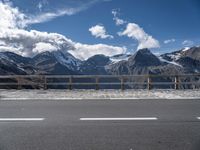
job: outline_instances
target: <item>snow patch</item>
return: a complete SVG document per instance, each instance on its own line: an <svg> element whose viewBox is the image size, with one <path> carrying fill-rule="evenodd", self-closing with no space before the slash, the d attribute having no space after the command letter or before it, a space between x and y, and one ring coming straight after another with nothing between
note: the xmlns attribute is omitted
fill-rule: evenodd
<svg viewBox="0 0 200 150"><path fill-rule="evenodd" d="M121 54L123 55L114 56L110 58L112 64L122 61L128 61L128 60L130 56L131 55Z"/></svg>
<svg viewBox="0 0 200 150"><path fill-rule="evenodd" d="M190 47L185 47L182 51L184 52L190 49Z"/></svg>
<svg viewBox="0 0 200 150"><path fill-rule="evenodd" d="M184 67L183 66L173 61L168 61L164 59L160 56L158 58L161 60L159 61L165 62L169 64L172 64L180 67Z"/></svg>
<svg viewBox="0 0 200 150"><path fill-rule="evenodd" d="M194 72L196 73L200 73L199 70L195 69Z"/></svg>
<svg viewBox="0 0 200 150"><path fill-rule="evenodd" d="M76 70L77 67L79 67L81 62L70 54L68 53L64 53L59 51L55 51L54 54L54 55L59 62L63 65L67 67L72 70Z"/></svg>

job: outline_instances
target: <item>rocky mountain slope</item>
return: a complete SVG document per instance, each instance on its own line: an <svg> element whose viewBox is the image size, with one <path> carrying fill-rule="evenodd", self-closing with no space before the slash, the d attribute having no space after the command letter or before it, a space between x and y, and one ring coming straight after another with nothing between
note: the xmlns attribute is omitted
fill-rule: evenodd
<svg viewBox="0 0 200 150"><path fill-rule="evenodd" d="M1 75L18 74L67 74L65 75L72 74L78 74L78 68L81 63L81 61L77 59L70 54L59 51L49 52L48 51L39 54L33 57L34 58L29 58L23 57L14 53L8 52L0 52L0 67L1 65L0 73Z"/></svg>
<svg viewBox="0 0 200 150"><path fill-rule="evenodd" d="M11 52L0 52L0 75L21 74L67 74L65 75L82 74L94 75L103 74L128 75L133 74L135 75L140 74L171 74L194 73L200 73L200 47L193 47L191 48L187 48L177 51L170 53L163 54L159 56L154 55L150 50L146 49L139 50L135 54L131 55L125 54L117 55L112 57L108 57L103 55L97 55L90 58L88 60L82 61L76 58L69 53L65 51L61 51L45 52L39 54L31 58L24 57Z"/></svg>
<svg viewBox="0 0 200 150"><path fill-rule="evenodd" d="M96 55L83 62L80 66L80 73L83 74L97 75L98 74L100 75L107 74L107 70L106 72L105 66L109 64L110 62L110 58L103 55Z"/></svg>

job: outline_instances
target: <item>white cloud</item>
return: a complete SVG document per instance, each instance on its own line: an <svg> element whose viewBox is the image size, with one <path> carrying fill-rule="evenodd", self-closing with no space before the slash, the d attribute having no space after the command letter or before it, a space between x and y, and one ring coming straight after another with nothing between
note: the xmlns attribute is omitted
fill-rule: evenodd
<svg viewBox="0 0 200 150"><path fill-rule="evenodd" d="M117 26L122 25L128 22L124 21L126 20L121 19L118 17L119 13L117 10L112 10L112 12L111 12L113 15L114 16L113 19L115 22L115 23Z"/></svg>
<svg viewBox="0 0 200 150"><path fill-rule="evenodd" d="M71 40L60 34L54 33L50 33L33 30L28 31L24 29L28 24L42 22L53 17L60 16L58 15L69 13L67 14L72 14L76 11L72 9L71 11L61 12L57 14L50 13L41 15L43 16L32 18L30 21L30 16L28 16L23 13L17 8L13 7L10 2L4 2L0 1L0 51L10 51L18 54L24 56L32 57L37 54L46 51L55 51L59 50L64 51L68 51L76 57L83 60L88 58L91 56L98 54L103 54L107 56L110 56L118 54L125 53L126 49L125 47L119 47L110 45L102 44L97 44L91 45L74 42ZM105 38L112 38L112 36L107 34L103 30L104 35L100 35Z"/></svg>
<svg viewBox="0 0 200 150"><path fill-rule="evenodd" d="M104 39L111 38L109 39L115 38L113 36L106 33L106 30L104 26L102 25L97 25L95 26L91 26L93 27L89 28L89 30L93 36L96 36L94 37Z"/></svg>
<svg viewBox="0 0 200 150"><path fill-rule="evenodd" d="M79 12L84 9L87 9L84 7L81 7L77 8L68 8L56 11L57 12L46 12L36 15L29 15L27 19L25 21L24 19L24 24L27 25L40 23L45 22L47 22L57 17L63 16L66 15L70 16L75 14Z"/></svg>
<svg viewBox="0 0 200 150"><path fill-rule="evenodd" d="M119 18L115 18L116 24L117 25L122 25L126 23L125 21Z"/></svg>
<svg viewBox="0 0 200 150"><path fill-rule="evenodd" d="M4 1L0 0L0 27L15 28L24 28L31 24L35 24L49 21L57 17L66 15L70 16L75 14L88 8L94 4L102 0L93 0L85 3L81 3L81 4L74 7L59 8L55 11L42 12L42 8L49 2L45 0L39 2L37 6L40 11L41 12L34 14L36 13L30 14L26 14L20 11L19 10L18 8L13 6L12 2L8 0L9 1Z"/></svg>
<svg viewBox="0 0 200 150"><path fill-rule="evenodd" d="M37 7L39 7L37 8L41 11L43 7L43 6L42 2L39 2Z"/></svg>
<svg viewBox="0 0 200 150"><path fill-rule="evenodd" d="M120 47L114 46L103 44L96 44L92 45L77 43L75 43L75 50L70 50L69 52L76 57L82 60L84 59L88 59L90 57L98 54L102 54L107 56L111 56L119 54L125 53L127 49L125 48L127 47Z"/></svg>
<svg viewBox="0 0 200 150"><path fill-rule="evenodd" d="M165 40L164 43L165 44L167 44L172 43L176 41L175 39L167 39L169 40Z"/></svg>
<svg viewBox="0 0 200 150"><path fill-rule="evenodd" d="M0 48L0 52L3 51L7 51L16 53L20 55L22 55L22 52L21 54L19 50L20 48L21 47L16 47L18 48L11 46L8 45L4 46L6 45L1 45Z"/></svg>
<svg viewBox="0 0 200 150"><path fill-rule="evenodd" d="M23 22L26 18L26 15L20 12L18 8L14 8L10 2L5 2L4 4L1 0L0 2L0 28L21 28L25 26Z"/></svg>
<svg viewBox="0 0 200 150"><path fill-rule="evenodd" d="M140 26L134 23L128 23L128 24L126 28L123 32L118 32L119 36L125 36L129 37L138 41L138 45L137 49L140 50L138 49L149 48L156 48L160 47L159 42L159 41L155 39L151 36L146 33Z"/></svg>
<svg viewBox="0 0 200 150"><path fill-rule="evenodd" d="M46 0L43 0L39 1L39 2L37 6L40 11L42 11L43 8L47 5L48 5L48 1Z"/></svg>
<svg viewBox="0 0 200 150"><path fill-rule="evenodd" d="M49 43L39 42L40 43L36 43L35 46L32 51L34 52L32 53L39 53L47 51L52 52L53 51L57 51L55 50L60 49L54 45Z"/></svg>
<svg viewBox="0 0 200 150"><path fill-rule="evenodd" d="M189 40L184 40L182 43L182 45L187 46L191 46L195 43L193 41Z"/></svg>
<svg viewBox="0 0 200 150"><path fill-rule="evenodd" d="M26 25L40 23L49 21L57 17L63 16L66 15L70 16L78 13L87 9L96 3L102 1L104 2L104 0L91 0L89 1L80 3L80 5L78 5L75 7L67 7L60 9L55 10L57 11L43 12L42 12L36 15L28 15L26 20L24 20L24 24ZM43 8L44 2L43 5L38 6ZM79 2L81 1L77 1L77 3ZM46 2L45 3L46 5Z"/></svg>
<svg viewBox="0 0 200 150"><path fill-rule="evenodd" d="M0 41L4 42L5 43L4 45L0 46L0 49L3 50L3 48L7 47L10 49L13 48L13 52L17 53L24 56L33 56L39 53L40 52L48 50L50 51L55 50L66 50L73 49L73 42L69 39L66 38L66 37L56 33L51 33L35 31L35 30L28 31L21 29L0 29ZM5 47L2 48L2 46L3 46ZM43 46L43 50L42 48Z"/></svg>
<svg viewBox="0 0 200 150"><path fill-rule="evenodd" d="M3 29L5 30L0 29L0 40L1 42L0 47L0 51L9 51L14 52L23 56L27 56L32 57L37 54L46 51L57 51L55 50L67 51L69 52L76 57L83 60L97 54L103 54L107 56L110 56L123 53L127 52L125 47L120 47L103 44L97 44L91 45L74 42L71 40L60 34L35 31L35 30L28 31L21 29Z"/></svg>
<svg viewBox="0 0 200 150"><path fill-rule="evenodd" d="M135 40L137 40L138 44L138 45L137 49L150 48L156 48L160 47L159 41L154 38L150 35L145 32L138 24L134 23L130 23L118 17L120 14L120 9L114 9L110 12L114 15L113 20L114 20L116 25L118 26L122 25L127 24L126 29L123 31L118 33L119 36L126 36Z"/></svg>

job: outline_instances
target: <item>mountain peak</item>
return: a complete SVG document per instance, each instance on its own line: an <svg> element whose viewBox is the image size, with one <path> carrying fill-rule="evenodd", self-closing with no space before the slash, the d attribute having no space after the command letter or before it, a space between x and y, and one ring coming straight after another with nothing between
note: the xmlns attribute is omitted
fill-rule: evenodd
<svg viewBox="0 0 200 150"><path fill-rule="evenodd" d="M192 59L196 60L200 60L200 47L193 47L191 48L186 51L185 51L183 55L186 57L192 58Z"/></svg>
<svg viewBox="0 0 200 150"><path fill-rule="evenodd" d="M158 57L153 54L149 49L143 49L139 50L132 56L128 59L129 63L133 64L131 65L147 66L156 66L161 65L161 62Z"/></svg>
<svg viewBox="0 0 200 150"><path fill-rule="evenodd" d="M110 58L104 55L95 55L91 57L85 62L92 64L94 64L98 66L103 66L107 64L110 60Z"/></svg>
<svg viewBox="0 0 200 150"><path fill-rule="evenodd" d="M105 66L110 62L110 58L104 55L97 55L90 57L90 58L83 62L84 63L80 66L81 70L80 68L81 73L86 74L91 74L95 75L100 74L107 74L106 69L105 71Z"/></svg>
<svg viewBox="0 0 200 150"><path fill-rule="evenodd" d="M169 61L175 61L173 62L177 61L182 58L187 57L191 58L195 60L200 60L200 47L194 47L188 48L190 47L186 47L180 50L169 53L162 54L161 57L166 60Z"/></svg>
<svg viewBox="0 0 200 150"><path fill-rule="evenodd" d="M151 53L151 52L148 48L145 48L137 50L137 52L147 53Z"/></svg>

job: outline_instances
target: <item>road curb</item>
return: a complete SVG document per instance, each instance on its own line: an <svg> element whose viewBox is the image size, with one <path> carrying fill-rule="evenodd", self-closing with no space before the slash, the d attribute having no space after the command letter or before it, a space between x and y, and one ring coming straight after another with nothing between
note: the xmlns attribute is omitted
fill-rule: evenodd
<svg viewBox="0 0 200 150"><path fill-rule="evenodd" d="M101 100L108 101L106 100L113 101L117 100L116 101L120 100L124 101L125 100L200 100L200 98L190 98L192 97L188 98L186 97L184 98L86 98L88 99L84 98L0 98L0 101L78 101L82 100L82 101L86 100L90 101L95 100L93 101Z"/></svg>

